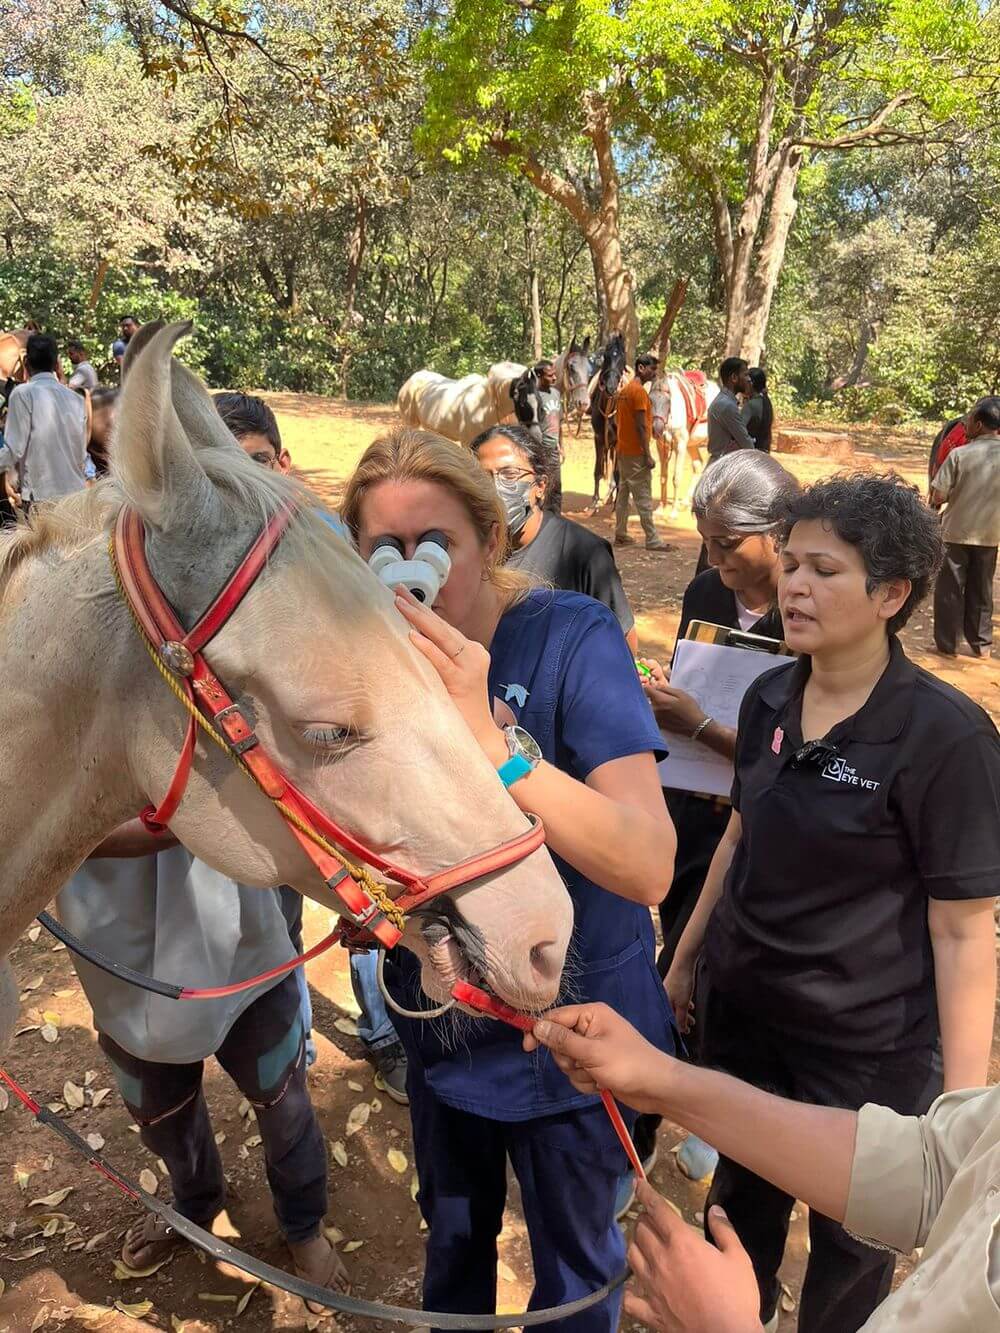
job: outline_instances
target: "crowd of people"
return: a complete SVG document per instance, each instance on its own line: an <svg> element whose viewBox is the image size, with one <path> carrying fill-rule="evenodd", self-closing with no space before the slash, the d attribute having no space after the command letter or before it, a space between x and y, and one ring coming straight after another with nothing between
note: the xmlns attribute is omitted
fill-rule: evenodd
<svg viewBox="0 0 1000 1333"><path fill-rule="evenodd" d="M699 624L772 648L774 666L748 686L734 727L671 681L671 665L640 656L636 625L609 542L561 514L561 404L550 362L535 367L545 398L541 432L500 422L463 449L428 432L394 428L363 451L332 522L364 560L389 535L409 560L425 533L445 533L452 568L431 606L398 589L395 606L520 809L543 819L549 849L574 902L573 1005L551 1011L527 1038L500 1023L477 1023L457 1046L448 1027L420 1021L419 966L405 950L388 959L381 988L371 953L350 958L361 1035L387 1094L409 1106L427 1245L423 1295L429 1310L492 1313L509 1163L517 1180L534 1264L533 1308L574 1300L613 1280L627 1259L620 1219L637 1195L644 1211L627 1256L635 1277L623 1308L664 1333L757 1333L778 1328L782 1262L794 1200L808 1202L810 1247L798 1319L802 1333L985 1329L998 1323L1000 1244L993 1239L1000 1160L1000 1109L986 1085L996 1002L994 902L1000 865L1000 736L983 709L909 660L898 634L933 587L937 651L953 656L961 632L976 656L992 645L992 583L1000 537L1000 398L983 398L932 465L928 503L896 476L864 473L801 485L770 451L774 419L764 372L728 357L708 417L708 461L692 496L704 557L683 595L678 644ZM274 1209L298 1274L343 1289L350 1277L322 1227L328 1204L325 1148L308 1089L313 1017L303 971L197 1008L174 1005L75 959L102 1047L144 1144L166 1164L177 1210L207 1227L225 1205L225 1180L202 1089L204 1061L213 1055L256 1111ZM301 897L238 886L137 820L107 837L61 892L57 909L73 933L139 971L215 986L284 964L302 950ZM37 333L27 343L28 382L10 391L0 461L14 511L78 490L107 470L118 390L102 388L80 342L67 345L72 374L61 384L55 341ZM647 1173L663 1115L690 1130L677 1161L692 1179L711 1179L703 1241L632 1173L597 1095L604 1088L620 1097ZM629 502L636 502L648 549L664 548L652 520L649 386L658 362L641 356L619 400L617 544L626 542ZM214 404L238 445L263 468L292 467L271 408L253 395L222 393ZM732 766L729 796L662 785L657 767L679 737ZM126 1234L122 1257L132 1269L154 1264L182 1241L152 1214ZM563 1322L567 1333L610 1333L622 1314L621 1292ZM892 1294L895 1254L925 1247L918 1273ZM125 365L140 324L129 316L113 355Z"/></svg>

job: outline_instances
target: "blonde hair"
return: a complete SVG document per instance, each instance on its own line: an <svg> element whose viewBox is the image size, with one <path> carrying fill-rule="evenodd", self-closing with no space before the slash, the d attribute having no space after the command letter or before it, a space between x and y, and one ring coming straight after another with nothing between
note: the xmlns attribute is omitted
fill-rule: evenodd
<svg viewBox="0 0 1000 1333"><path fill-rule="evenodd" d="M505 511L490 477L467 449L435 433L400 425L373 441L365 451L348 482L339 514L357 543L364 500L371 488L385 481L421 480L442 486L463 504L483 548L487 545L495 528L499 539L495 552L485 563L485 578L498 590L507 608L521 601L535 584L532 577L503 565L509 554L509 538Z"/></svg>

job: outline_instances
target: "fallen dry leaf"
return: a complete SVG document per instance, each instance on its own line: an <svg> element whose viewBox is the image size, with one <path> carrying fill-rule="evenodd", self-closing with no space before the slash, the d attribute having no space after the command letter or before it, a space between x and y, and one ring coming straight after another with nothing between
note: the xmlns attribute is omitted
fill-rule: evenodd
<svg viewBox="0 0 1000 1333"><path fill-rule="evenodd" d="M789 1313L793 1312L796 1308L796 1303L793 1297L788 1294L782 1294L780 1303L782 1311Z"/></svg>
<svg viewBox="0 0 1000 1333"><path fill-rule="evenodd" d="M355 1080L348 1080L347 1087L354 1092L360 1093L364 1091L363 1085Z"/></svg>
<svg viewBox="0 0 1000 1333"><path fill-rule="evenodd" d="M240 1102L238 1108L238 1113L241 1118L246 1117L249 1113L251 1108L249 1101L244 1097Z"/></svg>
<svg viewBox="0 0 1000 1333"><path fill-rule="evenodd" d="M68 998L73 997L76 993L75 989L71 987L57 990L53 992L54 998Z"/></svg>
<svg viewBox="0 0 1000 1333"><path fill-rule="evenodd" d="M332 1154L334 1159L339 1166L344 1167L348 1166L348 1156L345 1146L342 1141L337 1140L332 1143Z"/></svg>
<svg viewBox="0 0 1000 1333"><path fill-rule="evenodd" d="M91 1106L95 1108L101 1105L101 1104L110 1093L111 1089L106 1087L93 1092L91 1100Z"/></svg>
<svg viewBox="0 0 1000 1333"><path fill-rule="evenodd" d="M352 1253L361 1248L366 1242L359 1240L348 1241L343 1247L343 1253L347 1254Z"/></svg>
<svg viewBox="0 0 1000 1333"><path fill-rule="evenodd" d="M352 1019L344 1017L339 1017L334 1021L334 1025L337 1030L346 1035L354 1037L358 1037L358 1030L357 1023Z"/></svg>
<svg viewBox="0 0 1000 1333"><path fill-rule="evenodd" d="M14 1175L15 1180L20 1190L25 1191L30 1179L31 1173L21 1168L15 1168Z"/></svg>
<svg viewBox="0 0 1000 1333"><path fill-rule="evenodd" d="M73 1311L74 1318L91 1324L101 1321L114 1314L114 1310L110 1307L100 1305L93 1303L88 1303L76 1307Z"/></svg>
<svg viewBox="0 0 1000 1333"><path fill-rule="evenodd" d="M102 1242L112 1235L112 1230L107 1230L96 1234L86 1242L85 1249L88 1252L92 1252Z"/></svg>
<svg viewBox="0 0 1000 1333"><path fill-rule="evenodd" d="M57 1114L67 1109L64 1103L60 1102L47 1103L47 1109L52 1113Z"/></svg>
<svg viewBox="0 0 1000 1333"><path fill-rule="evenodd" d="M371 1107L369 1103L363 1102L354 1106L349 1114L346 1125L346 1136L350 1137L360 1131L368 1122L371 1112Z"/></svg>
<svg viewBox="0 0 1000 1333"><path fill-rule="evenodd" d="M236 1295L228 1294L220 1294L205 1292L198 1292L198 1299L205 1302L224 1303L235 1303L237 1299Z"/></svg>
<svg viewBox="0 0 1000 1333"><path fill-rule="evenodd" d="M235 1311L235 1315L238 1316L242 1314L246 1308L260 1283L254 1283L249 1289L239 1300L236 1305Z"/></svg>
<svg viewBox="0 0 1000 1333"><path fill-rule="evenodd" d="M6 1288L6 1284L4 1279L0 1278L0 1297L2 1297Z"/></svg>
<svg viewBox="0 0 1000 1333"><path fill-rule="evenodd" d="M324 1228L324 1235L331 1245L338 1245L344 1238L344 1233L340 1231L337 1227L331 1226Z"/></svg>
<svg viewBox="0 0 1000 1333"><path fill-rule="evenodd" d="M415 1174L411 1177L410 1188L410 1196L414 1203L417 1199L419 1190L419 1183L417 1175Z"/></svg>
<svg viewBox="0 0 1000 1333"><path fill-rule="evenodd" d="M39 1030L39 1034L44 1041L51 1044L58 1041L59 1035L57 1027L53 1023L46 1022Z"/></svg>
<svg viewBox="0 0 1000 1333"><path fill-rule="evenodd" d="M114 1301L114 1308L129 1317L137 1320L143 1318L153 1310L153 1303L148 1300L137 1303L129 1304L119 1300Z"/></svg>
<svg viewBox="0 0 1000 1333"><path fill-rule="evenodd" d="M30 1024L19 1027L15 1030L14 1035L16 1037L28 1033L40 1030L40 1025L36 1024Z"/></svg>
<svg viewBox="0 0 1000 1333"><path fill-rule="evenodd" d="M61 1025L61 1016L57 1011L49 1010L45 1010L42 1014L43 1023L52 1025L57 1027Z"/></svg>
<svg viewBox="0 0 1000 1333"><path fill-rule="evenodd" d="M34 1319L30 1326L29 1333L35 1333L48 1321L50 1312L49 1308L47 1305L40 1308L36 1314Z"/></svg>
<svg viewBox="0 0 1000 1333"><path fill-rule="evenodd" d="M38 1206L49 1207L54 1208L64 1201L73 1190L75 1186L69 1186L42 1197L31 1201L28 1206L30 1208Z"/></svg>
<svg viewBox="0 0 1000 1333"><path fill-rule="evenodd" d="M59 1219L54 1217L47 1221L42 1231L42 1236L47 1238L55 1235L59 1230Z"/></svg>
<svg viewBox="0 0 1000 1333"><path fill-rule="evenodd" d="M27 1260L45 1252L46 1247L42 1245L32 1247L18 1255L10 1257L12 1262L18 1262Z"/></svg>
<svg viewBox="0 0 1000 1333"><path fill-rule="evenodd" d="M514 1282L517 1280L514 1271L505 1263L501 1260L497 1265L497 1271L499 1276L504 1280L510 1282Z"/></svg>
<svg viewBox="0 0 1000 1333"><path fill-rule="evenodd" d="M258 1134L248 1137L244 1142L244 1146L251 1148L262 1145L262 1137Z"/></svg>
<svg viewBox="0 0 1000 1333"><path fill-rule="evenodd" d="M31 943L37 942L40 934L41 928L39 925L33 925L27 932L27 937Z"/></svg>
<svg viewBox="0 0 1000 1333"><path fill-rule="evenodd" d="M65 1249L69 1252L84 1250L85 1246L85 1241L81 1239L65 1242Z"/></svg>
<svg viewBox="0 0 1000 1333"><path fill-rule="evenodd" d="M157 1191L159 1183L159 1179L155 1173L148 1168L144 1168L140 1173L139 1178L140 1187L149 1194L155 1195Z"/></svg>
<svg viewBox="0 0 1000 1333"><path fill-rule="evenodd" d="M85 1087L89 1087L96 1079L98 1075L97 1070L86 1070L83 1082Z"/></svg>
<svg viewBox="0 0 1000 1333"><path fill-rule="evenodd" d="M223 1131L219 1131L214 1136L214 1140L217 1146L221 1146L226 1140L226 1133Z"/></svg>
<svg viewBox="0 0 1000 1333"><path fill-rule="evenodd" d="M382 1111L382 1103L380 1099L376 1097L371 1100L370 1104L373 1112L378 1113Z"/></svg>
<svg viewBox="0 0 1000 1333"><path fill-rule="evenodd" d="M105 1147L105 1139L100 1134L95 1132L87 1135L85 1140L89 1147L96 1152Z"/></svg>
<svg viewBox="0 0 1000 1333"><path fill-rule="evenodd" d="M387 1159L393 1170L400 1174L405 1173L408 1168L408 1161L406 1156L399 1149L393 1148L387 1152Z"/></svg>
<svg viewBox="0 0 1000 1333"><path fill-rule="evenodd" d="M23 984L22 990L28 992L36 990L41 986L44 979L43 975L40 974Z"/></svg>
<svg viewBox="0 0 1000 1333"><path fill-rule="evenodd" d="M174 1331L174 1333L183 1333L183 1331L186 1327L186 1321L179 1319L173 1312L170 1316L171 1327Z"/></svg>
<svg viewBox="0 0 1000 1333"><path fill-rule="evenodd" d="M0 1114L7 1109L9 1105L9 1095L5 1087L0 1087Z"/></svg>
<svg viewBox="0 0 1000 1333"><path fill-rule="evenodd" d="M63 1097L68 1107L74 1110L83 1108L85 1102L85 1097L83 1088L71 1081L67 1080L64 1084Z"/></svg>

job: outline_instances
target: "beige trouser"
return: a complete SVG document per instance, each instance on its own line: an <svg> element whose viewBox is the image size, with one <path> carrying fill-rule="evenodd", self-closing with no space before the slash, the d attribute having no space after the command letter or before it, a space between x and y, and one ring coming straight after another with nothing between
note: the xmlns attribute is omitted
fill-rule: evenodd
<svg viewBox="0 0 1000 1333"><path fill-rule="evenodd" d="M657 542L658 536L652 518L653 505L651 485L652 475L642 456L619 456L617 460L619 475L615 512L617 538L626 537L630 495L634 501L647 542Z"/></svg>

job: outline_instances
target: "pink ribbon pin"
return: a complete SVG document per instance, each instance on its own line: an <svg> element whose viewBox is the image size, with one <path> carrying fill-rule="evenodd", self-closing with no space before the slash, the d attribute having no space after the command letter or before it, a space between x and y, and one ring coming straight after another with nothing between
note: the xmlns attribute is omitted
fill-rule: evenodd
<svg viewBox="0 0 1000 1333"><path fill-rule="evenodd" d="M784 734L783 730L780 726L775 728L772 740L771 749L774 754L779 755L784 738Z"/></svg>

